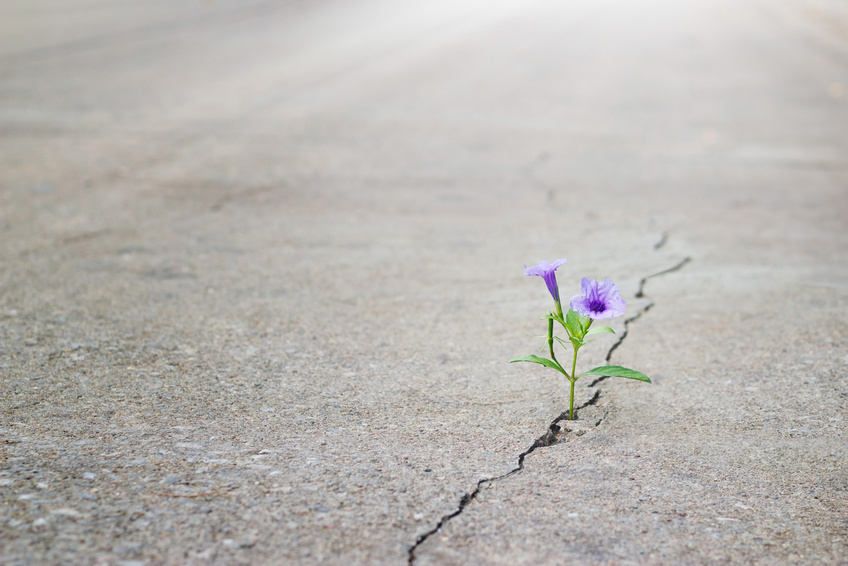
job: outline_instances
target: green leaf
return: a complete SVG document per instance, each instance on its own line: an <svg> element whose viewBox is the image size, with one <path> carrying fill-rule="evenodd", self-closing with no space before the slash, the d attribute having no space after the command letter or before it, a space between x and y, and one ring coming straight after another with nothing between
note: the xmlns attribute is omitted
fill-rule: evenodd
<svg viewBox="0 0 848 566"><path fill-rule="evenodd" d="M540 364L550 368L555 369L559 371L564 374L566 373L561 366L556 362L547 358L537 356L532 354L509 360L509 363L522 362L527 362Z"/></svg>
<svg viewBox="0 0 848 566"><path fill-rule="evenodd" d="M600 326L598 327L594 327L589 330L586 334L586 336L601 333L609 333L616 334L612 328L605 326Z"/></svg>
<svg viewBox="0 0 848 566"><path fill-rule="evenodd" d="M619 366L602 366L591 369L580 376L593 375L598 376L621 377L651 383L650 378L640 372Z"/></svg>
<svg viewBox="0 0 848 566"><path fill-rule="evenodd" d="M580 320L581 316L570 308L566 316L566 325L570 334L575 337L582 338L584 334L584 331Z"/></svg>

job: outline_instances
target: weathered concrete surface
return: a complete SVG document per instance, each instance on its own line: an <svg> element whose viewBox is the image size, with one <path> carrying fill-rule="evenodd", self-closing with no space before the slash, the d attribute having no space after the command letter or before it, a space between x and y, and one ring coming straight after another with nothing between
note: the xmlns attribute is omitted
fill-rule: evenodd
<svg viewBox="0 0 848 566"><path fill-rule="evenodd" d="M181 3L5 2L0 15L0 200L0 432L4 439L0 485L0 560L4 563L405 563L411 546L485 479L505 475L567 404L565 388L550 371L503 362L538 348L547 301L542 281L521 276L521 264L567 255L559 283L570 296L582 275L616 278L631 298L628 317L640 313L611 360L649 372L655 385L606 380L581 421L601 424L527 456L522 472L482 485L474 501L413 550L417 563L845 563L847 553L845 420L848 416L848 237L847 18L837 2L695 2L426 2ZM600 362L617 338L609 335L591 346L584 363ZM688 265L643 283L644 299L633 299L642 279L688 258Z"/></svg>

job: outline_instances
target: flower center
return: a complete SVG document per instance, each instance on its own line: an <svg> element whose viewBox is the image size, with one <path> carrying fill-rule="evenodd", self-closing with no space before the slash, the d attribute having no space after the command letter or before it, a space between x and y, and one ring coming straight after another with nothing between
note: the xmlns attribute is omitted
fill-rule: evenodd
<svg viewBox="0 0 848 566"><path fill-rule="evenodd" d="M595 299L590 302L589 306L589 310L598 313L603 312L606 308L605 303L599 299Z"/></svg>

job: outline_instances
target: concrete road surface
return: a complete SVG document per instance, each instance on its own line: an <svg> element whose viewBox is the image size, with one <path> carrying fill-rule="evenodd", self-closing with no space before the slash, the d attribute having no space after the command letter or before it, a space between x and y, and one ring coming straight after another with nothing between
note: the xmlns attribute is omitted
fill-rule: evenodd
<svg viewBox="0 0 848 566"><path fill-rule="evenodd" d="M0 11L0 564L847 564L848 556L848 8L840 0L539 1L270 0L6 0ZM567 257L557 276L565 300L577 293L581 276L616 280L629 304L615 329L581 350L580 367L621 364L650 374L653 385L615 378L578 381L578 421L562 420L569 399L565 381L547 368L506 361L541 349L550 299L540 278L523 276L524 265Z"/></svg>

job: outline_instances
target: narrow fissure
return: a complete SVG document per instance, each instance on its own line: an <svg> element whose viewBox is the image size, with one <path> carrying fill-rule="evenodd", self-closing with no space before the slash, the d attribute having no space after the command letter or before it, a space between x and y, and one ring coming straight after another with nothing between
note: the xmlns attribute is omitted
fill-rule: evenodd
<svg viewBox="0 0 848 566"><path fill-rule="evenodd" d="M568 420L568 411L565 410L553 420L544 434L536 439L530 447L518 456L518 466L512 470L499 476L479 480L474 491L466 493L461 497L458 508L453 512L442 517L433 529L419 536L408 551L408 565L413 565L416 558L415 552L430 536L440 531L445 524L462 513L469 504L477 497L484 485L502 480L523 471L525 458L538 448L548 447L561 441L567 430L558 423ZM605 358L606 362L610 362L613 352L619 347L627 336L629 331L629 325L651 309L655 303L650 302L634 315L624 321L624 331L619 335L618 339L609 349ZM647 276L641 279L635 298L644 298L644 286L648 280L657 277L680 270L684 266L691 261L691 257L684 257L680 262L669 268ZM574 409L578 414L580 410L598 403L601 397L601 390L596 390L591 398ZM667 234L663 233L658 243L653 246L656 251L667 242ZM607 377L602 376L591 382L589 387L594 387ZM592 425L596 428L606 418L606 413Z"/></svg>
<svg viewBox="0 0 848 566"><path fill-rule="evenodd" d="M611 346L605 358L606 363L611 363L611 359L614 352L623 342L626 338L629 332L629 326L652 308L655 304L651 301L635 314L624 321L624 329L618 337L617 341ZM641 279L635 297L638 298L645 298L644 289L646 282L650 279L671 273L679 270L692 260L690 257L685 257L676 264L666 269L647 276ZM588 387L593 387L607 378L607 376L601 376L591 382ZM664 239L660 241L660 245L665 243L665 235Z"/></svg>

